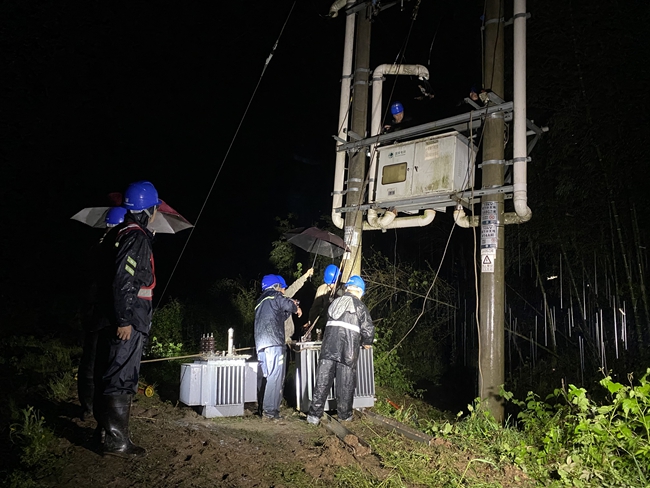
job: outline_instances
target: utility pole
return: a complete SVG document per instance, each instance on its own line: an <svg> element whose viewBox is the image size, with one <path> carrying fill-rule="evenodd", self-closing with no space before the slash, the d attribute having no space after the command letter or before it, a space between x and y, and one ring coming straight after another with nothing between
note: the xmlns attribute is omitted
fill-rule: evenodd
<svg viewBox="0 0 650 488"><path fill-rule="evenodd" d="M505 380L504 354L505 288L504 243L505 239L504 226L504 195L500 193L481 197L481 264L479 324L479 396L497 421L504 422L504 410L503 401L499 394L499 389ZM504 0L487 0L484 35L484 75L483 86L504 99ZM499 112L486 117L483 139L482 184L484 189L503 186L505 166L504 155L504 131L505 125L503 113Z"/></svg>
<svg viewBox="0 0 650 488"><path fill-rule="evenodd" d="M362 138L366 136L367 126L368 97L371 25L366 9L356 13L356 29L354 69L351 116L351 131ZM346 281L351 275L360 274L361 270L362 244L363 212L359 210L346 212L344 229L345 241L350 249L350 253L343 263L342 280ZM351 155L348 168L346 202L347 207L360 206L363 202L365 186L366 151L362 149Z"/></svg>

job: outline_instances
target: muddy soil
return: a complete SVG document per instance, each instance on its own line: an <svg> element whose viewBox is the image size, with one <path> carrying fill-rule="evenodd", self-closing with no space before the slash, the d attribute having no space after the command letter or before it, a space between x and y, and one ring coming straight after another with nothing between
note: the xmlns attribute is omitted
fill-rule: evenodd
<svg viewBox="0 0 650 488"><path fill-rule="evenodd" d="M353 467L363 473L366 480L373 480L363 486L375 486L394 475L394 470L383 465L380 456L358 443L358 439L371 441L374 436L395 435L363 418L362 414L355 412L355 421L345 424L354 434L346 438L347 444L321 426L313 426L307 423L304 415L288 407L282 409L283 421L266 420L254 414L255 404L247 405L244 416L206 419L189 407L137 394L132 410L131 424L132 440L148 450L147 458L128 460L101 455L90 439L95 426L94 420L81 421L75 414L79 411L69 407L70 414L59 414L56 430L59 441L58 450L66 464L55 475L39 481L39 486L74 487L134 487L145 486L158 488L175 487L261 487L265 488L359 486L354 482L342 481L339 475L343 467ZM527 484L512 483L513 473L489 471L483 480L497 483L488 486L531 486ZM399 439L399 449L409 449L409 440ZM70 407L76 406L71 398Z"/></svg>
<svg viewBox="0 0 650 488"><path fill-rule="evenodd" d="M61 432L60 447L66 454L66 464L55 480L50 478L47 482L62 487L104 486L109 487L149 486L162 487L269 487L320 485L333 486L337 469L342 466L356 465L380 477L382 469L378 458L368 454L367 450L350 447L321 427L308 424L303 415L289 408L283 408L284 420L274 421L263 419L253 413L254 405L247 406L244 417L233 417L206 419L192 409L181 404L175 406L138 395L132 409L131 431L134 442L146 448L149 454L144 459L130 460L102 456L90 440L95 424L93 420L82 422L79 418L58 419L69 421L69 432Z"/></svg>

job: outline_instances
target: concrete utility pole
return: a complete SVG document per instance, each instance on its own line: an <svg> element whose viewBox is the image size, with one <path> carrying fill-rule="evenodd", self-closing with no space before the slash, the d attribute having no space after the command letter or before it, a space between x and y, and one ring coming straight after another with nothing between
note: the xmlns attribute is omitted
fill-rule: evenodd
<svg viewBox="0 0 650 488"><path fill-rule="evenodd" d="M353 83L351 117L351 131L363 138L367 131L368 89L370 53L371 24L367 16L367 11L362 10L356 14L355 64ZM346 213L344 230L346 243L350 246L349 257L343 261L342 279L344 283L351 275L360 274L361 270L362 240L363 214L361 210ZM363 204L366 161L366 151L362 149L351 156L348 168L346 203L347 208Z"/></svg>
<svg viewBox="0 0 650 488"><path fill-rule="evenodd" d="M498 422L504 422L504 408L502 399L499 395L499 389L505 380L504 355L505 288L504 279L505 274L504 257L504 194L484 195L481 200L481 263L479 325L479 397L484 401L487 408ZM491 90L500 97L504 99L504 0L487 0L484 36L484 88ZM482 184L484 189L503 186L505 166L504 155L504 132L505 124L502 112L492 114L485 119L483 141Z"/></svg>

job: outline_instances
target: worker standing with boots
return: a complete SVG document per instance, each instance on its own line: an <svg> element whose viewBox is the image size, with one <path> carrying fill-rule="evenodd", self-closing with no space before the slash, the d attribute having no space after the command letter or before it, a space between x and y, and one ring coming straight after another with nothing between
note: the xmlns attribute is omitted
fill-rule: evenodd
<svg viewBox="0 0 650 488"><path fill-rule="evenodd" d="M335 377L337 381L336 397L338 421L351 421L353 417L353 398L356 385L356 371L360 348L371 348L374 338L374 327L368 309L360 300L365 292L365 283L360 276L352 275L345 285L345 294L334 300L328 309L328 317L323 338L312 399L307 418L308 423L317 425L324 412L325 403Z"/></svg>
<svg viewBox="0 0 650 488"><path fill-rule="evenodd" d="M155 220L160 202L154 185L146 180L130 184L125 193L123 206L127 209L123 225L119 230L116 240L114 277L112 283L115 323L100 330L98 339L95 384L95 416L98 421L98 428L106 430L102 453L126 458L146 456L146 450L132 443L129 432L129 421L132 397L137 393L143 344L148 338L153 313L152 304L153 290L156 283L152 250L153 235L146 225Z"/></svg>
<svg viewBox="0 0 650 488"><path fill-rule="evenodd" d="M302 312L296 301L283 295L281 284L277 275L267 275L262 278L262 292L255 307L255 316L254 331L256 351L259 365L258 374L258 409L263 418L271 420L277 420L281 418L279 410L282 397L282 388L284 380L285 338L284 324L289 315L295 313L300 317Z"/></svg>
<svg viewBox="0 0 650 488"><path fill-rule="evenodd" d="M93 416L94 383L94 372L98 331L111 323L110 319L113 315L112 284L114 260L115 239L117 235L117 226L123 222L127 210L122 207L112 207L107 212L105 219L106 231L98 243L91 248L86 274L90 277L91 284L85 291L86 310L83 321L84 337L83 351L77 374L78 397L81 405L81 421L86 420Z"/></svg>

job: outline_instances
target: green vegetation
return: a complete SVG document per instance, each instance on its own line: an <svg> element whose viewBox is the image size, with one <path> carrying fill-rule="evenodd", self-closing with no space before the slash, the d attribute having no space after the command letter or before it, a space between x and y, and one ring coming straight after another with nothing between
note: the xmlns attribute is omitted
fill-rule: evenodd
<svg viewBox="0 0 650 488"><path fill-rule="evenodd" d="M152 330L151 353L153 354L155 348L156 357L166 357L180 355L174 353L177 347L172 347L171 352L164 349L169 345L178 345L179 353L182 346L183 339L182 335L183 327L184 307L178 300L174 299L155 311L152 320Z"/></svg>
<svg viewBox="0 0 650 488"><path fill-rule="evenodd" d="M478 487L521 486L628 487L647 486L650 476L650 370L635 383L630 375L629 384L618 383L608 376L600 381L601 388L591 392L571 384L546 395L545 389L556 387L554 376L542 377L527 395L519 393L525 385L509 379L509 391L501 391L512 414L505 426L498 424L477 400L457 415L434 409L422 399L428 392L416 389L422 379L449 396L442 388L444 375L454 366L459 353L450 324L457 309L457 291L440 277L434 269L416 269L410 265L393 263L377 253L364 263L364 278L369 286L365 298L376 325L374 353L377 400L374 410L435 437L433 445L419 444L396 435L368 437L374 453L390 474L381 478L357 465L338 469L334 486L347 487L467 486ZM46 424L42 411L49 416L68 400L75 387L74 369L81 351L76 342L46 337L16 336L0 340L0 369L9 382L10 399L0 409L10 428L7 436L13 448L1 480L17 487L38 486L37 479L54 474L62 458L56 454L54 430ZM211 299L203 303L173 299L155 311L147 359L169 358L197 352L200 334L214 333L217 350L224 349L227 329L234 327L240 347L253 344L254 305L259 292L259 283L225 278L215 283L209 291ZM142 383L155 386L156 396L145 401L178 401L180 361L163 361L142 365ZM276 466L272 476L281 484L300 486L326 486L322 481L315 481L296 463ZM275 260L286 276L300 274L304 269L278 241ZM572 366L570 357L558 357L551 365L561 371ZM539 372L549 364L540 360L536 367Z"/></svg>
<svg viewBox="0 0 650 488"><path fill-rule="evenodd" d="M520 411L504 427L496 422L478 400L467 406L467 413L459 412L456 419L432 418L430 408L411 398L407 406L400 400L397 410L388 400L379 400L376 410L435 437L446 450L447 461L441 462L428 446L400 446L402 439L374 438L373 449L381 458L384 465L394 468L401 481L426 486L490 486L482 484L471 484L471 474L478 463L499 471L517 466L522 483L527 479L538 486L609 487L647 487L650 470L650 368L635 386L632 380L626 386L607 377L600 382L608 398L600 403L591 400L586 390L573 385L557 390L543 401L531 391L524 400L517 400L512 393L503 391L502 396Z"/></svg>
<svg viewBox="0 0 650 488"><path fill-rule="evenodd" d="M552 475L560 478L558 483L570 486L647 486L650 472L650 384L647 378L650 373L649 368L637 386L633 385L631 376L629 386L614 381L608 376L599 382L609 393L608 401L596 403L589 398L585 389L571 385L566 389L559 389L547 398L551 404L539 400L531 391L525 401L516 400L506 392L504 396L522 409L518 416L523 431L525 443L521 443L512 450L512 459L523 466L529 467L531 473L538 479L550 479Z"/></svg>
<svg viewBox="0 0 650 488"><path fill-rule="evenodd" d="M9 432L9 439L17 449L17 468L10 472L6 480L9 486L23 488L29 488L39 486L37 480L48 475L58 467L58 458L55 454L55 437L53 433L45 424L45 417L32 406L28 406L17 413L19 419L10 425Z"/></svg>
<svg viewBox="0 0 650 488"><path fill-rule="evenodd" d="M48 383L48 397L55 401L65 401L69 396L71 391L75 386L75 376L71 371L66 371L53 377Z"/></svg>

